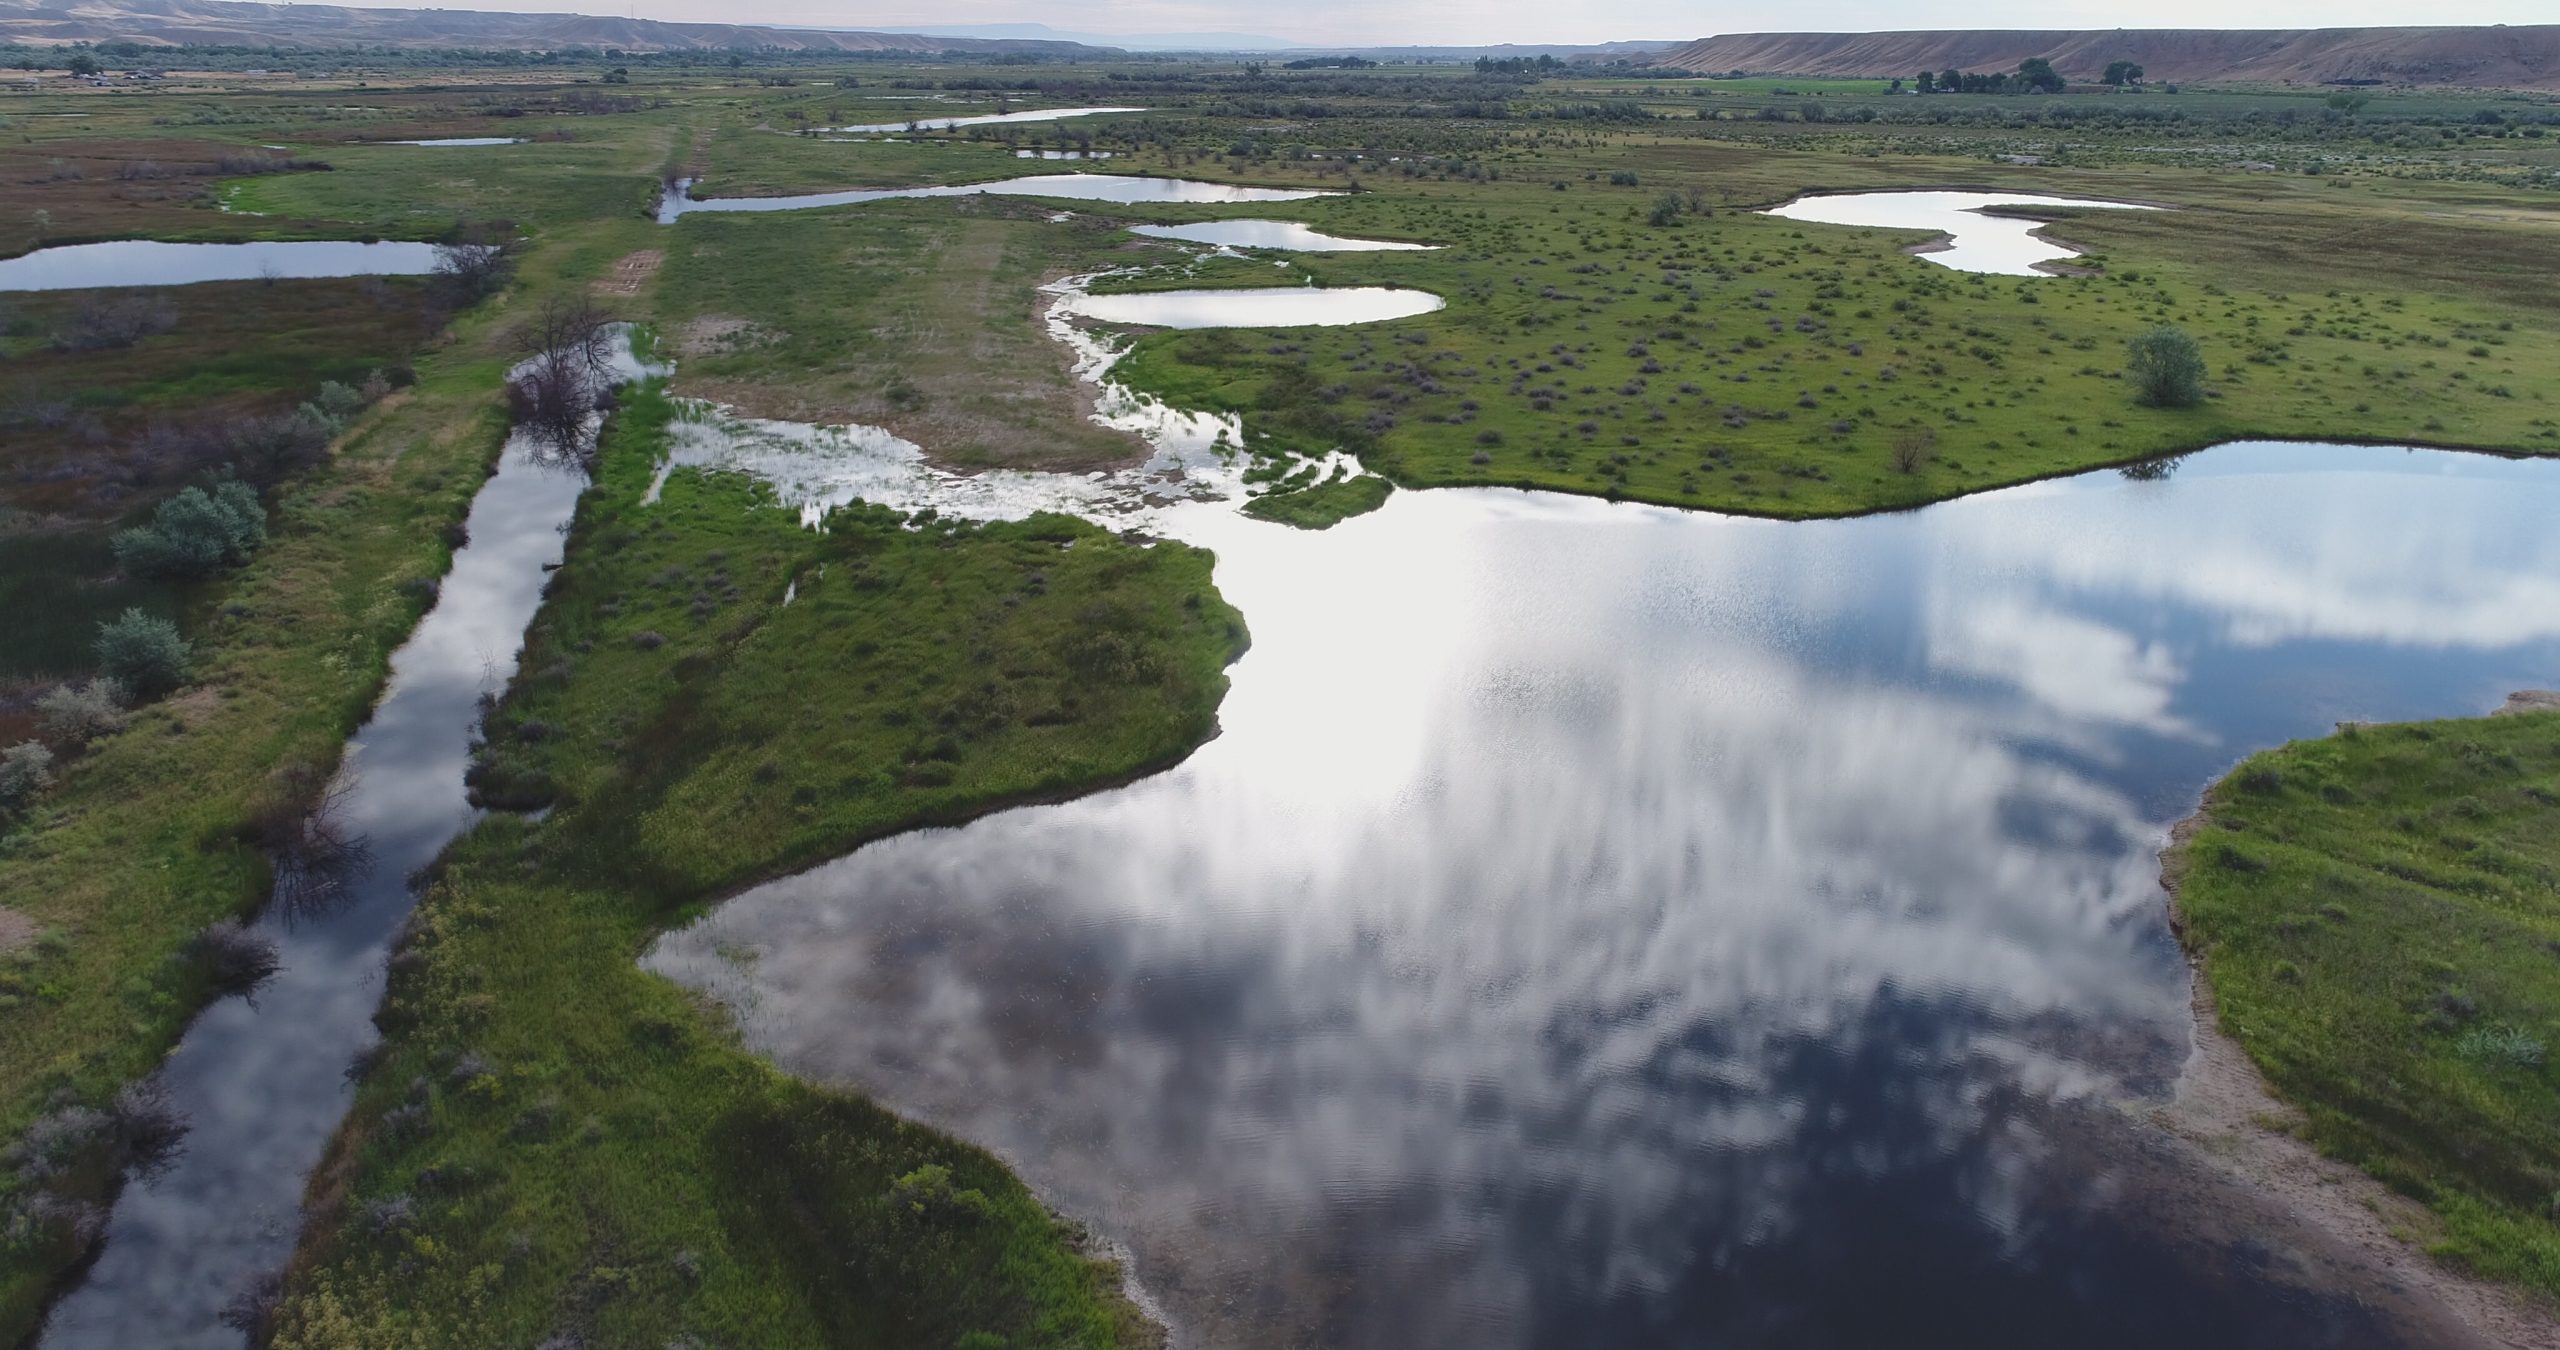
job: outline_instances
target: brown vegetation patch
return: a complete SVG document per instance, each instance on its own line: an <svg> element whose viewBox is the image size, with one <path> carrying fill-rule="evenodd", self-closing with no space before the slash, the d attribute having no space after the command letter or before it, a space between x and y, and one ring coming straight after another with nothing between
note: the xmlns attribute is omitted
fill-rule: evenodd
<svg viewBox="0 0 2560 1350"><path fill-rule="evenodd" d="M617 261L609 276L597 284L596 289L600 295L625 297L637 295L656 275L666 258L664 249L642 249L627 255Z"/></svg>
<svg viewBox="0 0 2560 1350"><path fill-rule="evenodd" d="M0 906L0 954L12 953L32 945L39 931L39 925L32 917L19 910L6 906Z"/></svg>

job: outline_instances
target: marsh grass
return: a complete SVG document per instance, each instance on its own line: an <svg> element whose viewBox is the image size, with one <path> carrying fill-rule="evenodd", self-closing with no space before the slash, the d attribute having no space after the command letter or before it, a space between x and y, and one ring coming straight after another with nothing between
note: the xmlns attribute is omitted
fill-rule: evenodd
<svg viewBox="0 0 2560 1350"><path fill-rule="evenodd" d="M791 1080L749 1055L687 995L633 963L651 937L729 891L887 833L1086 789L1172 762L1209 734L1243 625L1210 587L1208 555L1175 543L1140 546L1065 517L982 526L855 507L807 531L753 479L685 470L642 505L672 408L656 388L641 388L619 410L515 683L488 722L517 773L541 775L556 807L540 826L500 816L459 842L421 905L381 1019L390 1039L365 1074L347 1140L349 1217L397 1196L411 1201L397 1232L351 1219L323 1228L278 1317L278 1347L363 1346L412 1328L425 1345L528 1343L559 1333L613 1345L692 1335L715 1343L907 1347L960 1343L1131 1346L1150 1336L1104 1268L992 1158L858 1101Z"/></svg>

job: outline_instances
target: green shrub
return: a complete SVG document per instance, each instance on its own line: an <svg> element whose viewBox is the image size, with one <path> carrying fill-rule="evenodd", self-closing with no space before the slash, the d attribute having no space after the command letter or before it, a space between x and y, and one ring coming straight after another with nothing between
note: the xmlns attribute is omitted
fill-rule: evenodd
<svg viewBox="0 0 2560 1350"><path fill-rule="evenodd" d="M112 678L95 678L82 685L63 684L41 697L37 705L41 724L46 734L61 742L78 745L122 729L128 696L123 686Z"/></svg>
<svg viewBox="0 0 2560 1350"><path fill-rule="evenodd" d="M2138 402L2164 408L2190 408L2203 400L2206 365L2195 338L2174 325L2159 325L2131 341L2127 373L2136 386Z"/></svg>
<svg viewBox="0 0 2560 1350"><path fill-rule="evenodd" d="M51 781L52 754L42 744L30 740L0 751L0 815L13 815L24 809Z"/></svg>
<svg viewBox="0 0 2560 1350"><path fill-rule="evenodd" d="M97 658L109 677L142 697L153 697L183 683L191 668L190 648L173 623L133 607L115 620L102 624L95 643Z"/></svg>
<svg viewBox="0 0 2560 1350"><path fill-rule="evenodd" d="M151 524L120 531L112 542L119 563L131 576L197 580L243 562L265 541L265 514L254 490L237 479L225 478L209 491L191 486L160 503Z"/></svg>

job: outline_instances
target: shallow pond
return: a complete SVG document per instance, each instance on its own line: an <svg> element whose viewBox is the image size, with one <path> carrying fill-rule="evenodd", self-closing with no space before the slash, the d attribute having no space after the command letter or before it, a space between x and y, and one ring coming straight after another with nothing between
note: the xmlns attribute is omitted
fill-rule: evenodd
<svg viewBox="0 0 2560 1350"><path fill-rule="evenodd" d="M887 133L911 131L935 131L976 126L1044 122L1106 114L1145 112L1145 108L1131 107L1098 106L1033 110L1009 113L950 117L933 117L826 128L825 130L844 133Z"/></svg>
<svg viewBox="0 0 2560 1350"><path fill-rule="evenodd" d="M1354 239L1326 234L1298 222L1278 220L1236 219L1167 226L1151 225L1132 227L1132 233L1148 237L1210 244L1230 248L1251 248L1307 252L1365 251L1419 251L1435 249L1435 245L1407 242Z"/></svg>
<svg viewBox="0 0 2560 1350"><path fill-rule="evenodd" d="M688 195L692 180L677 180L661 198L658 219L661 224L698 212L759 212L837 206L880 200L990 194L1102 201L1126 204L1197 203L1224 204L1302 200L1336 194L1326 190L1262 188L1191 180L1124 175L1067 173L1019 177L976 184L892 189L869 189L799 195L694 199Z"/></svg>
<svg viewBox="0 0 2560 1350"><path fill-rule="evenodd" d="M294 241L202 243L127 240L50 247L0 261L0 292L181 285L217 281L429 274L438 262L434 245L414 242Z"/></svg>
<svg viewBox="0 0 2560 1350"><path fill-rule="evenodd" d="M1069 313L1112 324L1182 329L1221 327L1265 328L1361 324L1414 316L1442 309L1446 301L1431 292L1393 287L1295 287L1196 289L1100 295L1079 292L1066 298L1062 307Z"/></svg>
<svg viewBox="0 0 2560 1350"><path fill-rule="evenodd" d="M524 143L525 137L451 137L373 142L373 144L433 147L466 147L508 145Z"/></svg>
<svg viewBox="0 0 2560 1350"><path fill-rule="evenodd" d="M345 1071L379 1037L371 1020L384 992L386 955L413 902L410 880L474 819L463 778L479 721L481 694L504 690L586 478L535 440L519 432L470 506L467 544L456 550L434 606L393 656L386 692L348 745L333 786L335 830L352 845L338 865L297 885L289 872L252 930L278 944L280 968L251 995L221 998L195 1019L159 1076L189 1125L179 1154L161 1171L128 1180L111 1213L102 1254L51 1313L39 1343L43 1350L239 1350L244 1338L220 1319L224 1304L260 1275L280 1269L299 1236L304 1186L353 1099ZM617 378L641 373L617 338Z"/></svg>
<svg viewBox="0 0 2560 1350"><path fill-rule="evenodd" d="M1984 214L1985 207L2052 207L2148 210L2158 208L2132 203L2025 194L1958 191L1886 191L1805 196L1767 210L1766 214L1811 223L1938 231L1950 237L1942 244L1922 247L1921 255L1931 262L1961 271L2026 276L2045 274L2048 266L2078 255L2078 250L2037 235L2044 222Z"/></svg>
<svg viewBox="0 0 2560 1350"><path fill-rule="evenodd" d="M2374 1346L2411 1342L2396 1304L2336 1293L2311 1249L2119 1140L2177 1073L2188 1044L2186 969L2165 924L2155 851L2203 784L2249 750L2355 719L2475 713L2560 671L2560 464L2355 447L2238 444L2192 456L2166 478L2097 473L1864 520L1784 524L1500 490L1399 492L1384 509L1315 535L1249 521L1218 505L1170 507L1159 528L1217 550L1219 587L1253 625L1214 739L1176 770L1081 800L898 837L741 896L654 948L646 963L729 1003L763 1053L996 1149L1045 1194L1122 1243L1184 1343L1206 1346Z"/></svg>

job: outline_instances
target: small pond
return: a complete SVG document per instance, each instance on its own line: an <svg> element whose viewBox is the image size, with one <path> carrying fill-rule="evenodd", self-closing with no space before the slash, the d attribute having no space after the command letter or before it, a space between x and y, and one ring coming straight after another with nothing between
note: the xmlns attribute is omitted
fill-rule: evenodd
<svg viewBox="0 0 2560 1350"><path fill-rule="evenodd" d="M989 125L1044 122L1106 114L1145 112L1145 108L1098 106L1033 110L1009 113L950 117L930 117L878 123L831 127L824 130L845 133L887 133L910 131L932 131Z"/></svg>
<svg viewBox="0 0 2560 1350"><path fill-rule="evenodd" d="M2038 235L2045 223L2031 219L1984 214L1986 208L2161 209L2143 204L2028 194L1963 191L1887 191L1804 196L1768 210L1765 214L1812 223L1937 231L1949 237L1944 242L1915 249L1928 261L1960 271L2025 276L2047 274L2052 265L2078 255L2078 250Z"/></svg>
<svg viewBox="0 0 2560 1350"><path fill-rule="evenodd" d="M2390 1281L2342 1288L2327 1255L2278 1212L2141 1142L2140 1106L2166 1094L2189 1045L2187 969L2166 924L2155 853L2202 786L2245 752L2353 719L2474 714L2560 670L2560 465L2388 448L2229 445L2139 477L2106 471L1858 521L1777 523L1505 490L1400 492L1380 511L1310 535L1202 504L1169 507L1156 528L1217 551L1217 584L1253 625L1214 739L1174 770L1078 800L895 837L734 899L652 949L646 964L728 1003L762 1053L993 1148L1068 1212L1131 1249L1136 1276L1188 1346L1505 1347L2386 1347L2427 1343Z"/></svg>
<svg viewBox="0 0 2560 1350"><path fill-rule="evenodd" d="M1149 225L1132 227L1132 233L1148 237L1203 243L1232 248L1251 248L1306 252L1381 251L1426 251L1439 246L1408 242L1355 239L1325 234L1299 222L1262 219L1232 219L1177 225Z"/></svg>
<svg viewBox="0 0 2560 1350"><path fill-rule="evenodd" d="M1196 289L1101 295L1078 293L1066 298L1062 306L1068 313L1113 324L1181 329L1221 327L1260 328L1346 325L1384 321L1433 312L1446 306L1441 297L1426 291L1388 287L1303 287Z"/></svg>
<svg viewBox="0 0 2560 1350"><path fill-rule="evenodd" d="M452 137L371 142L371 144L434 147L466 147L508 145L524 143L525 137Z"/></svg>
<svg viewBox="0 0 2560 1350"><path fill-rule="evenodd" d="M888 189L871 189L795 195L693 199L689 194L691 180L676 180L662 197L657 220L664 225L685 215L706 212L762 212L848 205L878 200L944 197L986 194L1101 201L1125 204L1201 203L1212 204L1295 201L1337 194L1328 190L1264 188L1193 180L1124 175L1062 173L1021 177L974 184Z"/></svg>
<svg viewBox="0 0 2560 1350"><path fill-rule="evenodd" d="M436 246L419 242L287 241L204 243L125 240L49 247L0 261L0 291L35 291L179 285L217 281L429 274L436 268Z"/></svg>

